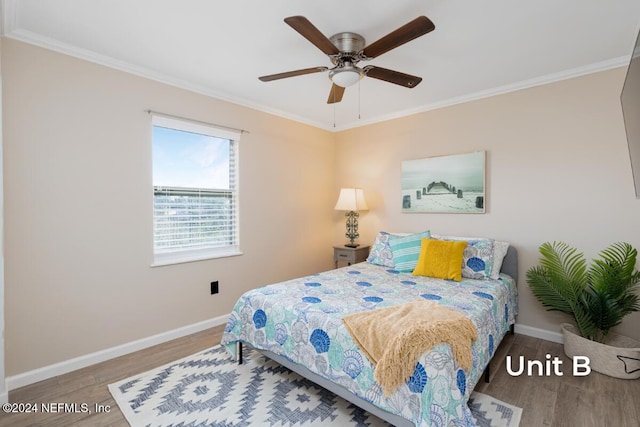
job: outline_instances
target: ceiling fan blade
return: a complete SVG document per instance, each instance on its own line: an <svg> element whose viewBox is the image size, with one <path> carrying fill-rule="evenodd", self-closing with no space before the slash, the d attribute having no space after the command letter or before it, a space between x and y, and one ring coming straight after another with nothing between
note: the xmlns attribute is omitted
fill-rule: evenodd
<svg viewBox="0 0 640 427"><path fill-rule="evenodd" d="M302 16L294 16L283 19L286 23L317 47L327 55L336 55L340 53L339 49L321 32L306 18Z"/></svg>
<svg viewBox="0 0 640 427"><path fill-rule="evenodd" d="M259 77L259 80L266 82L285 78L298 76L308 74L327 71L329 69L326 67L315 67L311 68L303 69L292 71L286 72L264 76Z"/></svg>
<svg viewBox="0 0 640 427"><path fill-rule="evenodd" d="M363 69L366 76L385 81L409 88L413 88L419 84L422 80L422 78L392 70L373 66L368 66Z"/></svg>
<svg viewBox="0 0 640 427"><path fill-rule="evenodd" d="M363 49L363 55L369 58L375 58L397 47L434 30L435 26L431 20L425 16L419 16L419 17L390 33Z"/></svg>
<svg viewBox="0 0 640 427"><path fill-rule="evenodd" d="M329 96L327 102L329 104L337 103L341 101L345 90L345 88L337 85L333 84L331 88Z"/></svg>

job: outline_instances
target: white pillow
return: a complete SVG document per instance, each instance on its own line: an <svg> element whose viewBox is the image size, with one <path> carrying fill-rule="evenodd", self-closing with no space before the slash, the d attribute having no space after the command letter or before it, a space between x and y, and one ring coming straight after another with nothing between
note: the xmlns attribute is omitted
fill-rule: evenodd
<svg viewBox="0 0 640 427"><path fill-rule="evenodd" d="M505 257L508 249L510 245L508 242L500 241L495 240L493 248L493 263L490 278L494 279L498 279L502 264Z"/></svg>

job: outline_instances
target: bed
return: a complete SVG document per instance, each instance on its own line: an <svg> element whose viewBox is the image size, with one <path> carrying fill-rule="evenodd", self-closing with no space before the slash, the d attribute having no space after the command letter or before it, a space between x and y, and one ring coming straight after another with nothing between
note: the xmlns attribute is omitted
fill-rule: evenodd
<svg viewBox="0 0 640 427"><path fill-rule="evenodd" d="M221 342L233 357L241 358L242 343L247 344L274 360L395 426L463 425L474 426L475 422L467 405L469 396L488 365L503 337L513 327L517 313L517 251L509 245L497 279L471 279L463 277L460 282L413 275L388 266L364 262L255 289L241 296L230 315ZM360 350L341 321L342 317L350 313L392 306L420 299L427 299L461 312L475 324L478 338L470 345L474 363L467 372L458 366L449 345L441 344L422 354L410 379L387 398L374 378L374 366Z"/></svg>

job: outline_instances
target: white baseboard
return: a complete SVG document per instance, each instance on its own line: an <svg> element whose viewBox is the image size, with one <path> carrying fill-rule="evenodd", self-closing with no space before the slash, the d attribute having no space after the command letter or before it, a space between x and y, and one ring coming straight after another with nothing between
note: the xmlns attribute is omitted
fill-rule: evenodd
<svg viewBox="0 0 640 427"><path fill-rule="evenodd" d="M0 393L0 404L8 403L8 392L6 391L2 393Z"/></svg>
<svg viewBox="0 0 640 427"><path fill-rule="evenodd" d="M519 334L525 335L553 342L563 344L563 337L562 333L541 329L525 325L517 324L515 326L515 332Z"/></svg>
<svg viewBox="0 0 640 427"><path fill-rule="evenodd" d="M224 315L197 323L117 346L47 366L23 373L12 376L6 378L6 384L7 390L12 390L76 370L98 363L143 349L217 326L227 323L228 315ZM0 400L4 397L0 394Z"/></svg>
<svg viewBox="0 0 640 427"><path fill-rule="evenodd" d="M63 374L130 353L217 326L225 324L229 315L224 315L218 317L169 331L121 345L40 368L6 378L6 386L8 391L12 390ZM563 338L561 333L519 324L515 324L515 332L517 333L558 343L563 343ZM0 394L0 403L6 402L8 398L8 392Z"/></svg>

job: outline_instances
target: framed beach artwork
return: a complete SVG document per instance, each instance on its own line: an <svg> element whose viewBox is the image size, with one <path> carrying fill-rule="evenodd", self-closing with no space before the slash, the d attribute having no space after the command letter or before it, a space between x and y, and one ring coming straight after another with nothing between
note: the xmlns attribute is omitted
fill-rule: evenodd
<svg viewBox="0 0 640 427"><path fill-rule="evenodd" d="M484 213L486 204L485 189L485 151L471 153L433 157L402 162L401 184L402 194L402 212L415 213Z"/></svg>

